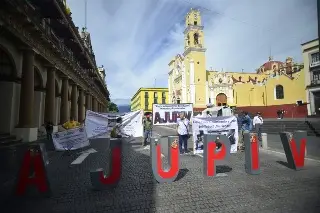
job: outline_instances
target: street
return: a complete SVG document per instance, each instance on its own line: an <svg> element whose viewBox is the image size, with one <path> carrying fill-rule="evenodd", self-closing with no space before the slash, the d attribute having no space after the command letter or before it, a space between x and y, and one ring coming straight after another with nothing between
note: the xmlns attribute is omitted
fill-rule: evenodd
<svg viewBox="0 0 320 213"><path fill-rule="evenodd" d="M70 155L65 155L60 152L48 152L50 163L48 167L48 171L52 193L51 198L38 198L30 191L29 197L18 199L11 195L14 179L10 179L2 184L0 196L3 212L139 212L273 212L320 212L320 163L313 161L306 161L305 169L301 171L295 171L284 166L282 162L286 162L285 155L261 152L260 156L261 166L261 175L249 175L244 172L244 153L233 154L228 165L217 166L217 172L225 174L219 177L211 178L203 177L202 167L203 157L191 155L181 155L180 172L176 181L171 184L157 184L153 177L150 160L150 150L141 147L142 141L132 139L125 142L123 146L123 159L122 178L115 190L95 191L91 187L89 171L99 168L108 168L110 152L105 144L90 143L92 147L88 147L81 151L75 151ZM155 127L154 132L162 136L173 134L174 130L163 127ZM71 165L79 156L91 152L82 162Z"/></svg>

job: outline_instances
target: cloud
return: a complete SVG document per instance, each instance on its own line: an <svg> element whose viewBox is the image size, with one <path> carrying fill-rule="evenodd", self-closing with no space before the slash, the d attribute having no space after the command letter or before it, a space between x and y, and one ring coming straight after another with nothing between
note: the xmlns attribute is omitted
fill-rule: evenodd
<svg viewBox="0 0 320 213"><path fill-rule="evenodd" d="M87 16L88 30L91 34L92 42L98 64L107 67L107 84L113 99L118 98L129 99L141 87L152 87L156 83L156 87L167 87L168 64L171 58L183 52L184 39L183 41L184 18L190 7L201 8L205 35L205 44L207 48L207 68L212 67L219 70L223 69L229 71L241 71L252 72L267 60L271 49L271 53L275 60L284 60L288 55L301 62L301 43L317 37L316 0L267 0L162 0L137 0L133 1L117 0L87 0ZM68 3L71 9L73 19L78 27L82 27L84 23L84 1L74 0L69 0Z"/></svg>

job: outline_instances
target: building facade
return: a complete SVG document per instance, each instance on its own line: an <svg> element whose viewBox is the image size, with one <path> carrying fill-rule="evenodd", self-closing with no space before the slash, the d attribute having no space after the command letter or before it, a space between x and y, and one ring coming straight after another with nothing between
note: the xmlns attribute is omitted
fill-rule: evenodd
<svg viewBox="0 0 320 213"><path fill-rule="evenodd" d="M302 50L303 54L304 66L306 74L305 76L306 94L307 99L309 104L308 105L308 115L311 116L320 116L320 67L319 44L319 40L317 39L302 44Z"/></svg>
<svg viewBox="0 0 320 213"><path fill-rule="evenodd" d="M55 126L53 131L57 131L57 126L69 120L70 116L81 122L85 119L85 111L89 109L95 111L106 111L109 99L109 94L105 82L105 70L102 68L98 71L90 39L90 34L84 29L80 33L72 20L70 10L63 1L49 1L45 3L41 1L31 1L5 0L0 2L0 97L2 101L0 112L0 133L9 133L24 141L33 141L37 140L38 131L45 122L51 121Z"/></svg>
<svg viewBox="0 0 320 213"><path fill-rule="evenodd" d="M269 57L269 60L258 68L255 73L249 73L207 70L205 66L206 62L205 52L204 33L199 10L192 9L186 16L185 45L185 49L183 55L179 54L172 59L169 64L169 75L168 79L169 99L169 103L193 103L195 112L203 111L209 106L223 106L225 105L234 106L241 110L253 113L260 111L266 117L277 117L277 110L284 109L287 113L287 117L303 117L307 114L304 73L303 64L295 63L292 58L288 57L285 62L276 61Z"/></svg>
<svg viewBox="0 0 320 213"><path fill-rule="evenodd" d="M140 88L131 99L131 103L130 105L131 111L141 110L141 108L145 112L152 112L152 108L153 104L167 104L169 103L168 92L168 88Z"/></svg>

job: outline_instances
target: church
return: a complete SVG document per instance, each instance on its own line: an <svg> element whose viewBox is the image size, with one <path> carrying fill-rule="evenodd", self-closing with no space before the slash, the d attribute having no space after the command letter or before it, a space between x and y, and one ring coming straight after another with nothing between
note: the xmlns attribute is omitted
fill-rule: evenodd
<svg viewBox="0 0 320 213"><path fill-rule="evenodd" d="M265 118L270 118L277 117L277 110L285 110L285 117L295 118L300 117L305 117L307 114L307 108L305 86L305 74L303 64L295 63L293 59L289 57L284 61L276 61L271 58L253 72L248 73L240 72L233 72L209 70L206 69L206 50L204 40L204 28L199 10L191 9L189 13L186 15L184 35L184 50L183 54L178 54L170 61L169 66L168 80L169 98L169 103L193 103L194 110L195 114L209 107L216 106L231 106L240 111L245 111L252 113L261 112Z"/></svg>

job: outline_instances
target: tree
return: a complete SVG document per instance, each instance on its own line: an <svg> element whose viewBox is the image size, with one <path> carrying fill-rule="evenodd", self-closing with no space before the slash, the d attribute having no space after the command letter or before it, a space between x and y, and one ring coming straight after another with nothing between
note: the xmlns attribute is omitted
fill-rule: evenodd
<svg viewBox="0 0 320 213"><path fill-rule="evenodd" d="M109 102L109 104L108 108L109 112L119 112L119 110L116 104L112 102Z"/></svg>

